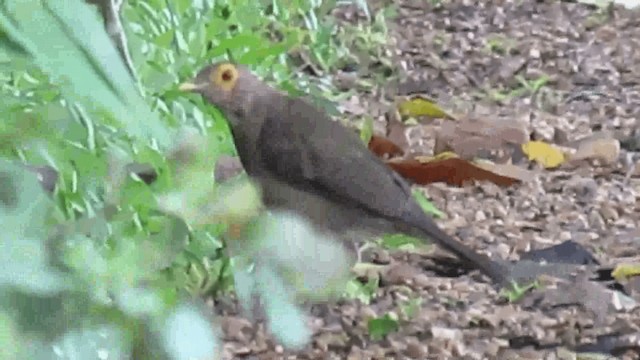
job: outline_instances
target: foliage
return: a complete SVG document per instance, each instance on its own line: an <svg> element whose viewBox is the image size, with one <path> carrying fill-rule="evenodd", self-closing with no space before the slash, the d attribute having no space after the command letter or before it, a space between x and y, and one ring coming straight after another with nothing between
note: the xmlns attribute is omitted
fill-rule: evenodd
<svg viewBox="0 0 640 360"><path fill-rule="evenodd" d="M176 84L192 76L203 64L229 55L290 92L328 96L334 93L329 81L311 81L307 74L291 70L301 63L296 53L307 52L323 71L333 71L348 52L348 44L335 40L335 23L326 14L334 4L309 0L285 1L129 0L124 8L124 24L139 80L133 81L104 29L96 9L79 1L7 0L0 3L0 92L3 120L0 125L0 222L3 226L0 279L0 359L98 358L179 359L211 357L219 345L199 300L188 296L228 290L234 282L241 300L247 305L252 295L259 295L264 301L274 335L287 346L302 346L309 338L293 300L297 294L324 294L346 269L346 257L333 242L314 233L303 221L289 214L259 215L258 190L245 179L215 185L210 172L218 156L235 152L224 118L199 98L178 93ZM49 165L58 174L56 190L50 194L43 190L33 169L19 164ZM131 171L129 164L148 164L158 177L152 182ZM225 240L233 240L238 277L231 276L232 260L225 256ZM231 239L224 229L240 225L239 237Z"/></svg>

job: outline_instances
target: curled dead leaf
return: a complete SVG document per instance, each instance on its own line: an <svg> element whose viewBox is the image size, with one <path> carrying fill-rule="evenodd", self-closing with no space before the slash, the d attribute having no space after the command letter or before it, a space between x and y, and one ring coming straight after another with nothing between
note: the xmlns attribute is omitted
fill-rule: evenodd
<svg viewBox="0 0 640 360"><path fill-rule="evenodd" d="M402 176L418 184L424 185L437 182L443 182L455 186L462 186L467 183L477 181L489 181L501 186L510 186L520 180L513 178L497 174L476 165L466 160L458 158L446 158L448 159L438 160L427 162L421 162L415 159L400 160L387 162L388 165Z"/></svg>

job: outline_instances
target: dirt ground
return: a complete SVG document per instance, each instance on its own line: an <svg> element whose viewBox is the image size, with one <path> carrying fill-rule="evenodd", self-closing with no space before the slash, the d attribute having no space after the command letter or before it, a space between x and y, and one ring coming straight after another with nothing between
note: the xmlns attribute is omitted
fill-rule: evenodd
<svg viewBox="0 0 640 360"><path fill-rule="evenodd" d="M377 262L390 265L381 275L380 286L370 304L342 300L309 316L315 332L314 341L302 352L286 353L270 339L261 323L257 328L231 310L222 317L227 358L244 359L576 359L576 353L601 353L596 358L640 359L640 317L638 281L618 285L606 279L607 270L624 262L639 261L640 236L639 225L640 171L633 166L640 158L640 134L637 117L640 113L640 18L637 13L620 7L602 9L572 2L548 1L443 1L439 7L426 0L399 0L397 17L389 20L391 56L405 78L405 90L424 93L457 112L493 121L523 124L532 139L570 145L593 134L607 134L620 142L620 155L608 163L586 163L555 170L538 170L536 178L506 188L487 183L459 188L438 183L425 187L425 193L447 216L437 222L451 234L457 234L475 248L504 260L517 260L531 250L542 249L568 241L582 246L595 258L584 272L549 282L515 302L507 302L480 274L460 270L457 263L438 250L427 256L374 249ZM433 149L434 135L442 120L408 128L409 148L428 155ZM378 341L372 341L367 332L367 319L393 312L400 318L399 329ZM362 93L362 105L377 101L372 93ZM357 16L348 9L339 15L348 20Z"/></svg>

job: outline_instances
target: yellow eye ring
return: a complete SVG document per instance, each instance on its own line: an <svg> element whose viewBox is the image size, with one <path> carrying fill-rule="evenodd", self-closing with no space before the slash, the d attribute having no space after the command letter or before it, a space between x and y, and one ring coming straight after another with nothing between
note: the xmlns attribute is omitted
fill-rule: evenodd
<svg viewBox="0 0 640 360"><path fill-rule="evenodd" d="M230 91L234 88L238 78L238 70L233 64L229 63L224 63L217 66L215 70L211 73L210 77L210 81L216 86L226 91Z"/></svg>

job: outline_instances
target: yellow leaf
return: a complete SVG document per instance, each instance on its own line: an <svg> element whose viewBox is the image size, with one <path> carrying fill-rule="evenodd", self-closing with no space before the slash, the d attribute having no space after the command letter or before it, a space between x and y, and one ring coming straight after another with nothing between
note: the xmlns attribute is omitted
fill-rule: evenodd
<svg viewBox="0 0 640 360"><path fill-rule="evenodd" d="M415 157L415 160L420 161L418 162L424 163L441 160L444 160L452 158L458 158L458 155L453 152L449 151L445 151L433 156L419 156Z"/></svg>
<svg viewBox="0 0 640 360"><path fill-rule="evenodd" d="M414 117L423 116L427 116L433 118L441 118L455 120L455 118L444 110L433 101L421 96L415 96L398 104L398 110L401 115Z"/></svg>
<svg viewBox="0 0 640 360"><path fill-rule="evenodd" d="M618 264L611 274L617 281L623 280L629 277L640 276L640 264Z"/></svg>
<svg viewBox="0 0 640 360"><path fill-rule="evenodd" d="M555 168L562 164L565 160L565 155L561 150L547 143L539 141L529 141L529 142L522 144L522 150L528 157L529 161L535 161L541 164L546 168Z"/></svg>

